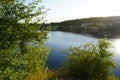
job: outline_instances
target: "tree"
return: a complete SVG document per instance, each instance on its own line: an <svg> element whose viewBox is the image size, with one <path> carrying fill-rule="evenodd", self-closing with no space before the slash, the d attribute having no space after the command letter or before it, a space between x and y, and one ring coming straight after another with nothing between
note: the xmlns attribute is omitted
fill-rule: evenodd
<svg viewBox="0 0 120 80"><path fill-rule="evenodd" d="M112 53L108 51L108 49L110 46L109 42L108 41L103 39L104 40L100 40L97 45L91 44L91 43L80 47L76 47L70 48L66 51L65 52L68 56L68 63L67 61L64 65L64 68L68 75L75 76L79 77L83 79L94 80L119 80L112 74L111 69L111 68L115 67L115 64L111 57L112 55Z"/></svg>
<svg viewBox="0 0 120 80"><path fill-rule="evenodd" d="M46 34L48 34L43 30L42 29L39 33L38 30L39 30L41 26L37 26L31 25L31 23L32 19L38 17L38 16L42 17L36 22L36 24L41 21L42 21L43 17L39 15L45 14L44 13L43 8L44 7L40 5L41 1L42 0L34 0L28 4L26 4L26 0L3 0L1 1L0 2L0 56L0 80L23 80L27 77L35 73L38 73L42 71L46 71L46 61L49 50L44 46L44 42L46 38Z"/></svg>

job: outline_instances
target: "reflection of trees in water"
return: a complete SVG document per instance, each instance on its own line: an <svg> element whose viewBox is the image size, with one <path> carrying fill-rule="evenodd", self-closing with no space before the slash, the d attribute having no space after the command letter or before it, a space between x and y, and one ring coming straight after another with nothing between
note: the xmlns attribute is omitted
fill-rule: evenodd
<svg viewBox="0 0 120 80"><path fill-rule="evenodd" d="M83 34L90 34L97 37L104 37L106 35L110 38L115 37L119 37L120 35L120 30L119 32L120 28L119 26L120 24L120 17L118 16L114 16L112 17L103 17L89 18L81 19L71 20L65 21L58 23L52 23L49 25L56 27L56 30L63 31L78 33Z"/></svg>

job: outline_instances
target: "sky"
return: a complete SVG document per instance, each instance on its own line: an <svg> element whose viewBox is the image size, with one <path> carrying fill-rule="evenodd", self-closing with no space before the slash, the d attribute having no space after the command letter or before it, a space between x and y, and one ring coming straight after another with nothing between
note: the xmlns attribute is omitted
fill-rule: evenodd
<svg viewBox="0 0 120 80"><path fill-rule="evenodd" d="M50 23L48 22L59 22L67 20L78 19L84 18L95 17L113 16L120 16L120 0L43 0L42 3L45 7L47 9L51 9L49 10L48 10L46 16L45 14L45 19L49 20L46 22Z"/></svg>

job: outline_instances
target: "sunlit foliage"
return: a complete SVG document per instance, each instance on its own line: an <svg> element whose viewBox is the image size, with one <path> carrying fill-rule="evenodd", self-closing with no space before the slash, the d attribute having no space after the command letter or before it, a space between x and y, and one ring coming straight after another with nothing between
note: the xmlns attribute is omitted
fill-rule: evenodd
<svg viewBox="0 0 120 80"><path fill-rule="evenodd" d="M32 75L33 74L41 72L47 72L46 61L49 50L44 46L44 42L46 38L46 34L47 34L44 30L40 29L42 30L39 32L38 31L42 25L36 26L30 24L33 18L34 18L43 14L44 13L43 8L44 7L40 5L41 1L42 0L34 0L28 4L26 4L26 0L3 0L1 1L0 2L0 80L23 80ZM42 17L35 23L37 24L43 21Z"/></svg>
<svg viewBox="0 0 120 80"><path fill-rule="evenodd" d="M115 64L111 57L112 57L113 53L109 52L108 49L110 47L110 43L107 40L103 39L99 41L98 44L95 45L91 43L83 45L84 46L78 47L74 47L70 48L66 51L65 52L68 56L68 63L67 61L64 65L64 71L66 71L67 75L74 76L76 76L82 79L99 80L117 80L117 79L113 74L111 71L111 68L115 67Z"/></svg>

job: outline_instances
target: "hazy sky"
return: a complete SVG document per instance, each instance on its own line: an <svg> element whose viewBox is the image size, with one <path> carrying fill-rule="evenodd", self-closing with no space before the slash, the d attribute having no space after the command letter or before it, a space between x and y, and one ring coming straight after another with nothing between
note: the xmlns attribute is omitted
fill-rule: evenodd
<svg viewBox="0 0 120 80"><path fill-rule="evenodd" d="M46 20L47 18L48 22L58 22L71 19L77 19L84 18L93 17L108 16L120 16L120 0L43 0L43 4L48 10L48 8L51 9L47 12L46 16Z"/></svg>

